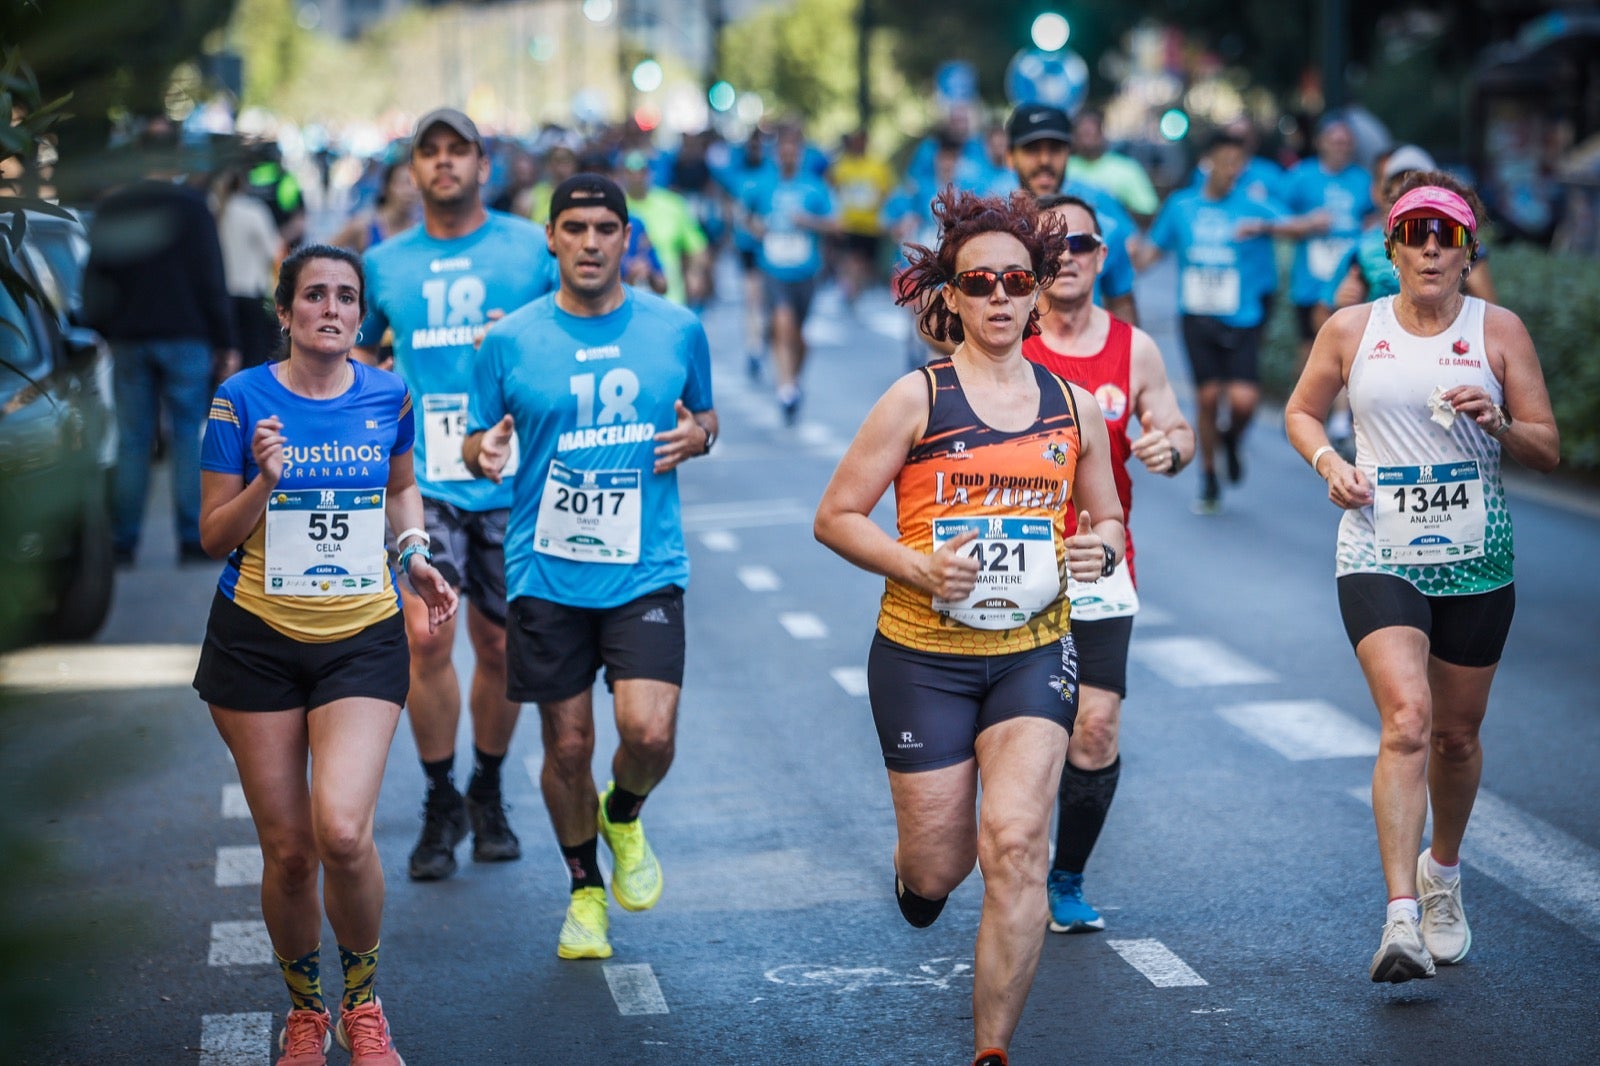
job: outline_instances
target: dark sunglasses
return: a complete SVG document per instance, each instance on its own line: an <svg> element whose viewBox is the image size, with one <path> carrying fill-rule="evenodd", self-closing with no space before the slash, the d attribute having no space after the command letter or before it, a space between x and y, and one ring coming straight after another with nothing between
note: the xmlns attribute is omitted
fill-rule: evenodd
<svg viewBox="0 0 1600 1066"><path fill-rule="evenodd" d="M975 269L958 273L952 281L960 292L970 297L986 297L992 294L997 283L1002 284L1006 295L1012 297L1023 297L1032 294L1037 286L1037 276L1030 270L1011 270L999 273L986 269Z"/></svg>
<svg viewBox="0 0 1600 1066"><path fill-rule="evenodd" d="M1066 250L1073 255L1080 255L1092 252L1101 247L1103 242L1099 235L1092 232L1071 232L1064 236Z"/></svg>
<svg viewBox="0 0 1600 1066"><path fill-rule="evenodd" d="M1466 248L1471 242L1471 234L1467 227L1456 221L1436 217L1404 218L1397 222L1390 234L1390 239L1406 247L1421 248L1425 246L1430 235L1436 237L1441 248Z"/></svg>

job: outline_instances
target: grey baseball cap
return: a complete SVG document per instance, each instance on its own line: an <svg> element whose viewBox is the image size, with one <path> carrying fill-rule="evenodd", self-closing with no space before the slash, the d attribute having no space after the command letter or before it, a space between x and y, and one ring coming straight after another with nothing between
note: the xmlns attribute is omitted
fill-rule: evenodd
<svg viewBox="0 0 1600 1066"><path fill-rule="evenodd" d="M1382 177L1387 180L1397 175L1414 171L1436 170L1437 166L1432 156L1422 148L1408 144L1397 148L1390 154L1383 167Z"/></svg>
<svg viewBox="0 0 1600 1066"><path fill-rule="evenodd" d="M431 128L437 125L444 125L469 142L482 147L483 139L472 119L458 109L446 107L435 109L422 116L416 124L412 138L413 150Z"/></svg>

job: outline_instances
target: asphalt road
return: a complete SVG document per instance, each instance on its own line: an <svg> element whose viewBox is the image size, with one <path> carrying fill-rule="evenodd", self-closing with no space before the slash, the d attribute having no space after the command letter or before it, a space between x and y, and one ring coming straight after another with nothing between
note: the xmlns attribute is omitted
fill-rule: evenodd
<svg viewBox="0 0 1600 1066"><path fill-rule="evenodd" d="M1145 608L1135 629L1121 791L1088 873L1088 896L1108 918L1104 933L1051 937L1012 1051L1016 1063L1600 1062L1600 670L1595 651L1600 511L1586 498L1516 489L1518 611L1486 723L1484 792L1464 851L1473 954L1432 981L1376 987L1365 972L1382 927L1384 895L1366 798L1378 723L1337 616L1331 569L1336 511L1268 416L1246 445L1247 478L1215 518L1189 514L1197 480L1136 477L1135 519ZM930 930L908 928L891 899L892 809L864 695L864 666L881 586L814 543L809 520L821 490L863 413L904 366L900 317L880 294L850 313L825 294L813 314L814 353L800 425L784 428L763 385L746 380L734 306L709 312L723 440L681 475L694 570L688 604L690 649L677 765L646 808L646 824L666 869L667 894L647 915L612 909L613 960L563 963L553 949L566 898L564 873L537 790L538 734L530 708L505 774L523 861L463 868L445 883L411 884L404 865L416 832L423 779L404 725L392 750L376 824L389 885L379 984L399 1046L410 1063L722 1064L965 1063L969 1052L972 945L982 887L975 873ZM0 680L0 775L8 835L36 846L6 873L13 929L4 985L13 1010L46 1024L18 1053L23 1063L266 1064L286 1000L260 926L250 822L239 814L232 763L188 683L216 568L175 565L165 514L156 513L139 564L121 575L114 618L92 647L38 650L5 660ZM1170 276L1147 277L1141 297L1179 383L1188 379L1170 332ZM603 781L614 733L602 713L596 772ZM324 964L336 985L329 930Z"/></svg>

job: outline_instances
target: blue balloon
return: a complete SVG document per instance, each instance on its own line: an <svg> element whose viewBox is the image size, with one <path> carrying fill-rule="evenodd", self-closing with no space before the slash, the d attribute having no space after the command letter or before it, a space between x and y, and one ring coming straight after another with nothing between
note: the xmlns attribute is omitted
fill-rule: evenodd
<svg viewBox="0 0 1600 1066"><path fill-rule="evenodd" d="M1008 66L1005 77L1005 91L1012 105L1043 104L1059 108L1073 115L1085 102L1089 80L1089 69L1081 55L1067 49L1051 52L1035 49L1024 49L1017 52Z"/></svg>

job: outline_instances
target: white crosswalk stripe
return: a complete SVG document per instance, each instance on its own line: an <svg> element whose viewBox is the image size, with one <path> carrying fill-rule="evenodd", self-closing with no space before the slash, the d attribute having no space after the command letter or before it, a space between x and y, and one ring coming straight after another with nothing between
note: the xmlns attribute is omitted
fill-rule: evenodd
<svg viewBox="0 0 1600 1066"><path fill-rule="evenodd" d="M263 866L262 855L258 845L243 846L224 846L217 849L216 857L215 884L219 887L233 887L261 884Z"/></svg>
<svg viewBox="0 0 1600 1066"><path fill-rule="evenodd" d="M858 667L839 667L831 670L830 675L843 690L850 696L859 697L868 695L869 690L866 669Z"/></svg>
<svg viewBox="0 0 1600 1066"><path fill-rule="evenodd" d="M1296 761L1348 757L1372 757L1377 754L1379 739L1377 731L1322 700L1282 700L1238 704L1216 708L1223 719L1285 757Z"/></svg>
<svg viewBox="0 0 1600 1066"><path fill-rule="evenodd" d="M273 962L275 957L264 921L257 920L241 921L224 921L212 923L208 963L212 966L254 965Z"/></svg>
<svg viewBox="0 0 1600 1066"><path fill-rule="evenodd" d="M1174 953L1158 940L1157 939L1108 940L1106 944L1158 988L1196 986L1209 984Z"/></svg>
<svg viewBox="0 0 1600 1066"><path fill-rule="evenodd" d="M746 566L738 568L737 575L742 584L749 590L755 592L777 591L782 588L782 582L776 572L766 566Z"/></svg>
<svg viewBox="0 0 1600 1066"><path fill-rule="evenodd" d="M608 964L604 966L605 978L620 1013L625 1016L668 1014L669 1010L651 966L647 963L633 964Z"/></svg>
<svg viewBox="0 0 1600 1066"><path fill-rule="evenodd" d="M1133 641L1130 650L1131 657L1176 687L1198 687L1272 683L1278 680L1277 674L1242 657L1219 642L1207 638L1187 637L1159 637Z"/></svg>
<svg viewBox="0 0 1600 1066"><path fill-rule="evenodd" d="M231 1014L209 1014L202 1015L199 1066L264 1066L271 1061L274 1015L264 1012Z"/></svg>
<svg viewBox="0 0 1600 1066"><path fill-rule="evenodd" d="M821 618L808 612L786 612L779 615L779 623L797 640L825 639L829 633L828 628Z"/></svg>

